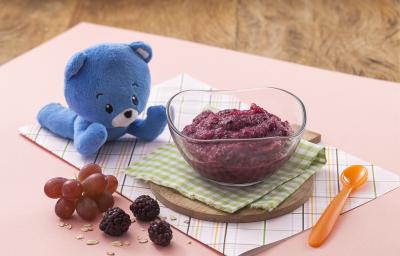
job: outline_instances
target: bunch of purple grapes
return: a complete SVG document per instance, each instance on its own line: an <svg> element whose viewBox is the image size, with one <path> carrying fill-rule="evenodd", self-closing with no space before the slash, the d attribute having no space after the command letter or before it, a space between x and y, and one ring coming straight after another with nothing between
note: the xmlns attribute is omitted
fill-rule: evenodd
<svg viewBox="0 0 400 256"><path fill-rule="evenodd" d="M109 208L113 207L114 203L114 199L112 195L116 190L118 186L118 181L114 175L103 175L101 167L96 164L92 163L84 166L79 173L77 179L68 179L61 177L56 177L47 181L44 187L44 192L49 198L58 199L58 200L55 206L55 212L57 216L63 219L67 219L71 217L76 210L77 214L83 219L89 221L95 219L98 214L105 211Z"/></svg>

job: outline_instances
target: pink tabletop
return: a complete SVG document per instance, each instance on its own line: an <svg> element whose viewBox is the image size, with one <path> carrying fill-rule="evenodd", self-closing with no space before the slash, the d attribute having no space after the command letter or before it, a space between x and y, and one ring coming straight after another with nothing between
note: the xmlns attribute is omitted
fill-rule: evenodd
<svg viewBox="0 0 400 256"><path fill-rule="evenodd" d="M0 110L3 121L0 127L3 138L0 149L1 182L0 191L3 196L0 213L1 241L1 252L5 255L73 255L104 255L107 250L138 255L162 254L185 255L211 255L217 253L176 231L172 247L161 249L150 244L138 244L133 237L143 232L136 222L131 235L121 239L130 239L133 244L125 249L116 250L109 245L110 239L95 231L85 236L101 240L98 246L87 246L74 239L82 222L72 220L73 230L66 230L57 226L58 220L52 212L54 202L44 197L42 187L45 181L54 176L73 177L73 168L30 143L19 136L17 130L20 126L32 123L39 108L47 102L63 102L63 69L68 58L76 51L100 42L126 42L140 40L148 42L154 48L154 57L151 63L154 84L173 77L179 73L185 72L218 88L241 88L265 85L274 85L294 92L304 101L308 112L308 128L322 133L324 142L334 145L357 156L400 174L400 161L398 157L400 142L400 88L399 84L337 73L230 51L183 41L130 31L89 24L81 24L69 31L4 65L0 69L0 83L2 90ZM336 229L327 243L317 250L307 247L307 231L269 250L267 255L352 255L356 254L375 255L383 252L387 255L397 255L400 250L398 239L400 232L400 199L400 190L396 190L342 216ZM129 202L119 197L116 204L127 209Z"/></svg>

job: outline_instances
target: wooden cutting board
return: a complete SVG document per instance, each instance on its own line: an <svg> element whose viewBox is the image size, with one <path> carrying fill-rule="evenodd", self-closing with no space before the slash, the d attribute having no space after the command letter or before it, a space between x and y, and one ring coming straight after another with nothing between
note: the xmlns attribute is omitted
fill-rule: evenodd
<svg viewBox="0 0 400 256"><path fill-rule="evenodd" d="M182 195L175 190L152 183L150 183L150 187L156 198L166 206L171 209L182 214L198 219L203 220L217 222L225 222L240 223L262 221L283 215L291 212L296 209L307 201L311 195L313 188L313 177L310 177L301 187L280 205L271 212L259 209L255 209L247 207L240 210L232 214L226 213L213 208L199 201L190 199ZM318 143L321 139L321 135L317 133L306 130L302 138L314 143Z"/></svg>

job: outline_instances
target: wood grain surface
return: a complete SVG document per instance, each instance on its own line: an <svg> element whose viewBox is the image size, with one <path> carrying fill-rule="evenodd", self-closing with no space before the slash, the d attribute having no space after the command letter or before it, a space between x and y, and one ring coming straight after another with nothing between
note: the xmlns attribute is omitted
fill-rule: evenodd
<svg viewBox="0 0 400 256"><path fill-rule="evenodd" d="M80 22L84 21L125 28L183 39L303 64L364 76L400 82L400 0L348 0L344 1L316 0L217 0L166 0L112 0L85 1L73 0L66 1L44 0L0 0L0 63L3 63L57 35Z"/></svg>
<svg viewBox="0 0 400 256"><path fill-rule="evenodd" d="M305 203L310 197L312 193L314 183L313 180L314 177L310 177L302 186L280 205L270 212L260 209L246 207L234 213L230 214L213 208L203 203L188 198L183 196L174 190L169 188L152 183L150 185L151 190L158 200L170 209L187 216L197 219L208 221L217 222L240 223L244 223L262 221L270 219L284 215L293 211Z"/></svg>

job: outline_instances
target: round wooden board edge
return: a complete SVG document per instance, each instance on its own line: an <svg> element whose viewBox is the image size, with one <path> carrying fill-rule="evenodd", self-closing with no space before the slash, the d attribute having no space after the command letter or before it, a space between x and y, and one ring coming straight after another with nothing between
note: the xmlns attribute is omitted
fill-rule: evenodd
<svg viewBox="0 0 400 256"><path fill-rule="evenodd" d="M188 198L182 195L178 192L170 188L164 187L150 182L150 187L157 199L167 207L177 212L197 219L216 222L241 223L263 221L284 215L293 211L305 203L310 197L312 193L313 183L313 176L311 176L300 188L275 209L270 212L264 210L247 207L232 214L226 213L215 209L199 201ZM183 205L188 205L191 207L186 207Z"/></svg>

